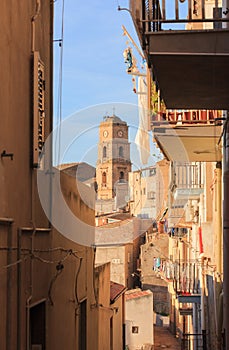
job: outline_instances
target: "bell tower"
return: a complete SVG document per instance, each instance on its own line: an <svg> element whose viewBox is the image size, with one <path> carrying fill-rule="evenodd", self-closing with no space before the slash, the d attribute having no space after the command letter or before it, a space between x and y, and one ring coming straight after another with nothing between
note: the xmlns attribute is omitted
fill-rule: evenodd
<svg viewBox="0 0 229 350"><path fill-rule="evenodd" d="M128 141L128 128L127 123L123 121L116 115L104 117L104 120L100 123L99 132L98 157L96 171L96 179L98 187L98 199L106 200L114 198L116 193L116 185L119 184L128 182L128 174L131 170L130 151L130 145Z"/></svg>

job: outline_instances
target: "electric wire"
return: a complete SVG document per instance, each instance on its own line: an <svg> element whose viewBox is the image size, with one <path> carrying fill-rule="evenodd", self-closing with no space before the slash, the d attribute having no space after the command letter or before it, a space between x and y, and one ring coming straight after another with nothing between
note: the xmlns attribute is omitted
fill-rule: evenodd
<svg viewBox="0 0 229 350"><path fill-rule="evenodd" d="M74 287L74 291L76 303L76 307L77 309L80 303L79 302L78 293L77 288L78 290L78 280L82 264L82 262L83 258L81 257L80 257L78 269L76 271L75 278Z"/></svg>
<svg viewBox="0 0 229 350"><path fill-rule="evenodd" d="M61 163L60 162L61 146L61 137L62 125L61 127L62 119L62 105L63 85L63 67L64 39L64 18L65 0L62 0L62 9L61 30L61 37L59 40L60 51L59 64L59 80L58 87L57 108L57 124L55 138L55 159L57 164Z"/></svg>
<svg viewBox="0 0 229 350"><path fill-rule="evenodd" d="M21 253L24 257L13 262L7 265L0 266L0 269L6 269L17 265L20 264L29 258L38 260L43 263L50 264L63 263L68 257L72 256L78 259L82 259L83 258L78 255L77 256L78 251L74 251L71 249L67 249L59 247L55 248L53 248L45 250L36 249L32 250L27 248L21 249ZM51 260L45 259L34 253L44 253L57 252L55 251L64 252L67 254L61 259L55 260ZM8 252L11 251L16 251L19 249L15 247L11 248L4 247L0 247L0 251L4 251Z"/></svg>
<svg viewBox="0 0 229 350"><path fill-rule="evenodd" d="M48 294L48 299L51 305L53 306L54 304L52 296L52 290L54 283L58 277L63 271L63 268L59 269L58 271L58 268L54 276L51 280L49 287Z"/></svg>

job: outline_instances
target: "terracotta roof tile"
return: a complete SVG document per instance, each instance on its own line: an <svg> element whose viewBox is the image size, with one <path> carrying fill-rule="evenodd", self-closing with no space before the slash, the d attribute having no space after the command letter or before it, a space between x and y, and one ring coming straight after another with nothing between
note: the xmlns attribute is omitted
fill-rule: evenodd
<svg viewBox="0 0 229 350"><path fill-rule="evenodd" d="M114 303L117 298L123 293L126 291L126 287L123 285L119 284L115 282L110 281L110 302L113 303Z"/></svg>
<svg viewBox="0 0 229 350"><path fill-rule="evenodd" d="M125 295L125 299L128 300L134 299L136 298L140 298L146 296L152 295L152 292L150 290L140 291L142 290L137 290L132 292L128 291Z"/></svg>

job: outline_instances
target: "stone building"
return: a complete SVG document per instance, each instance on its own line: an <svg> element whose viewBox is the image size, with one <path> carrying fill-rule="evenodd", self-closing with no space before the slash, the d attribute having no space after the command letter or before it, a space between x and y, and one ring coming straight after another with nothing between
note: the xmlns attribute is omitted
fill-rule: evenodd
<svg viewBox="0 0 229 350"><path fill-rule="evenodd" d="M142 349L146 350L150 350L154 348L154 334L153 323L154 319L153 314L153 293L149 290L143 291L139 289L133 289L126 292L125 296L126 302L126 344L128 350Z"/></svg>
<svg viewBox="0 0 229 350"><path fill-rule="evenodd" d="M108 200L112 199L116 196L117 186L122 188L118 190L127 194L128 174L131 170L130 151L130 145L128 139L128 128L127 123L123 121L116 115L104 117L104 120L100 123L99 134L98 155L96 171L96 177L98 189L98 200Z"/></svg>
<svg viewBox="0 0 229 350"><path fill-rule="evenodd" d="M75 178L52 167L51 157L52 149L44 151L43 146L52 130L53 100L53 7L54 1L45 0L41 1L24 0L12 2L3 0L1 10L0 44L1 48L0 63L2 68L0 100L1 108L0 153L0 266L1 276L0 299L1 318L0 323L0 350L50 350L107 349L110 345L104 337L99 340L96 331L104 326L96 324L101 321L95 317L98 311L93 283L95 279L94 260L94 249L78 240L79 236L86 239L89 231L93 237L94 227L94 218L93 201L88 186L81 184L81 193L85 193L88 202L82 201ZM63 202L72 216L78 219L78 225L71 225L66 218L58 201L56 187L58 183ZM99 293L107 293L109 300L110 285L101 288ZM38 174L43 175L44 182L38 191ZM58 215L61 226L51 225ZM41 194L46 200L41 205ZM43 163L38 161L43 154Z"/></svg>

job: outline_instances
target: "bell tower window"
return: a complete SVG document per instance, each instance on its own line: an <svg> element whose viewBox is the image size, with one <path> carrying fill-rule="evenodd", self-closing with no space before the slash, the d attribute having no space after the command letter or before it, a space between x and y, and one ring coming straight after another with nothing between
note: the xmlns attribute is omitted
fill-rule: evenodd
<svg viewBox="0 0 229 350"><path fill-rule="evenodd" d="M106 158L107 156L107 148L105 145L103 148L103 158Z"/></svg>
<svg viewBox="0 0 229 350"><path fill-rule="evenodd" d="M122 170L119 175L119 180L121 183L124 179L124 173Z"/></svg>
<svg viewBox="0 0 229 350"><path fill-rule="evenodd" d="M123 158L124 155L123 148L121 145L119 148L119 157L122 158Z"/></svg>
<svg viewBox="0 0 229 350"><path fill-rule="evenodd" d="M106 172L103 172L102 175L102 185L106 185L107 181L107 176Z"/></svg>

